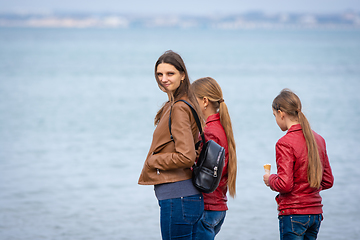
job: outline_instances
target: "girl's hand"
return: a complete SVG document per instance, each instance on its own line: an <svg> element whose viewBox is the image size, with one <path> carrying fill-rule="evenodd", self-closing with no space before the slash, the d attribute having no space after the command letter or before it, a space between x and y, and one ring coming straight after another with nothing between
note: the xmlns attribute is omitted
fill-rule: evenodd
<svg viewBox="0 0 360 240"><path fill-rule="evenodd" d="M265 184L265 185L269 187L269 178L270 174L266 173L268 174L263 175L263 180Z"/></svg>

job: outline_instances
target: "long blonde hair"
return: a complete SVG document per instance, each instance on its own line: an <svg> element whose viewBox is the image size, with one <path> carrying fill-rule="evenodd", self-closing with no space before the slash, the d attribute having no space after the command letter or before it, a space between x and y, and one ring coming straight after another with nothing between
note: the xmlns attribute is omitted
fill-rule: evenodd
<svg viewBox="0 0 360 240"><path fill-rule="evenodd" d="M310 187L319 188L321 184L323 171L321 162L316 141L313 133L309 123L307 119L301 110L302 106L299 97L289 89L283 89L277 97L273 100L272 107L276 111L280 110L288 114L292 118L298 120L302 128L302 131L305 139L308 152L308 159L307 176Z"/></svg>
<svg viewBox="0 0 360 240"><path fill-rule="evenodd" d="M220 119L221 125L223 126L227 138L229 159L228 166L228 180L227 184L229 189L229 193L231 197L235 197L236 193L236 182L237 166L236 147L232 127L231 121L227 106L224 101L222 91L219 84L211 77L204 77L206 78L201 78L193 82L191 85L196 97L202 99L206 97L215 109L219 109Z"/></svg>

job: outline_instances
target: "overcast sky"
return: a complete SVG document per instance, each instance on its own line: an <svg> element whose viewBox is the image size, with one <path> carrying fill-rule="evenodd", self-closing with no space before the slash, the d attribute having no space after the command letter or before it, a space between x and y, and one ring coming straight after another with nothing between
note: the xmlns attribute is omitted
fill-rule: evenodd
<svg viewBox="0 0 360 240"><path fill-rule="evenodd" d="M155 0L58 0L0 0L0 12L50 12L54 11L89 12L112 12L130 14L162 14L166 15L179 14L199 15L218 14L241 13L252 11L262 11L266 13L275 13L284 12L301 13L305 12L310 13L337 13L350 10L360 12L360 0L245 0L183 0L177 1Z"/></svg>

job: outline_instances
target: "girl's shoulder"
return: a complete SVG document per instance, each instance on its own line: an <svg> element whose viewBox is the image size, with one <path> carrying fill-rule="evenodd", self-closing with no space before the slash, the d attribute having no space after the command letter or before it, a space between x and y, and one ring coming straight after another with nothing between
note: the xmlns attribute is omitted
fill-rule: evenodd
<svg viewBox="0 0 360 240"><path fill-rule="evenodd" d="M209 121L207 122L205 127L204 128L204 132L215 133L215 134L220 133L226 132L225 131L222 125L221 126L221 122L217 120L213 120L215 121Z"/></svg>
<svg viewBox="0 0 360 240"><path fill-rule="evenodd" d="M305 140L301 131L301 134L292 132L290 134L289 132L283 136L277 141L276 145L288 147L293 147L294 145L303 144L305 143Z"/></svg>
<svg viewBox="0 0 360 240"><path fill-rule="evenodd" d="M324 138L319 134L314 131L312 131L314 136L317 143L321 148L326 149L326 143Z"/></svg>
<svg viewBox="0 0 360 240"><path fill-rule="evenodd" d="M221 121L210 121L212 122L208 122L204 128L204 131L205 137L208 141L210 139L216 141L217 143L222 142L220 143L225 142L227 143L227 139L225 131L223 127L220 122Z"/></svg>

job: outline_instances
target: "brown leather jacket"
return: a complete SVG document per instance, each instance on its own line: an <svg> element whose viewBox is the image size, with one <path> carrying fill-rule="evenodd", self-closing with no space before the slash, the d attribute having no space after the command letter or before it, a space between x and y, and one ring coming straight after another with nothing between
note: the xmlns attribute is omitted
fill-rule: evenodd
<svg viewBox="0 0 360 240"><path fill-rule="evenodd" d="M164 107L160 120L153 134L153 138L151 146L143 167L138 183L142 185L154 185L175 182L190 179L192 176L192 172L191 168L196 160L195 144L198 140L199 132L194 118L191 111L190 107L183 102L178 102L173 105L171 116L171 129L174 141L171 140L168 126L171 103L167 102ZM184 98L184 100L189 101L189 100Z"/></svg>

